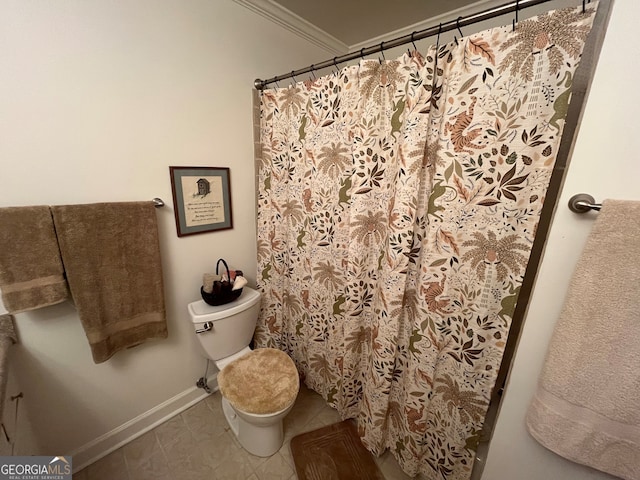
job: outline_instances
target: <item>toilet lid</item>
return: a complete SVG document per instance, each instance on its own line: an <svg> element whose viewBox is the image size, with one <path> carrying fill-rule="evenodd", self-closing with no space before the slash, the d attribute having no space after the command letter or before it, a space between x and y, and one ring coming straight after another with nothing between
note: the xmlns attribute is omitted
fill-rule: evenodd
<svg viewBox="0 0 640 480"><path fill-rule="evenodd" d="M255 414L271 414L285 409L295 400L299 389L299 379L297 370L294 363L288 355L280 350L269 348L263 348L254 350L226 365L219 373L217 379L222 394L233 407L244 412Z"/></svg>

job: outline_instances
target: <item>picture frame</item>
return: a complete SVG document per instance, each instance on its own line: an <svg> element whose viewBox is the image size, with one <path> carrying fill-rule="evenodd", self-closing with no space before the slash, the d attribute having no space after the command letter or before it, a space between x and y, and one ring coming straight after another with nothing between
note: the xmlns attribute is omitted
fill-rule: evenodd
<svg viewBox="0 0 640 480"><path fill-rule="evenodd" d="M230 169L225 167L203 167L169 166L177 233L178 237L233 228L230 181Z"/></svg>

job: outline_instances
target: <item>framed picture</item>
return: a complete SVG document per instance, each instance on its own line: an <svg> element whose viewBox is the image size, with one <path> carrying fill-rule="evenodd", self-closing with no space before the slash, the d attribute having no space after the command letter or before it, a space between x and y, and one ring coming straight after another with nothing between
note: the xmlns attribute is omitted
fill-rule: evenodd
<svg viewBox="0 0 640 480"><path fill-rule="evenodd" d="M230 175L229 168L207 167L184 167L170 166L170 173L177 232L178 237L189 235L233 228L230 187Z"/></svg>

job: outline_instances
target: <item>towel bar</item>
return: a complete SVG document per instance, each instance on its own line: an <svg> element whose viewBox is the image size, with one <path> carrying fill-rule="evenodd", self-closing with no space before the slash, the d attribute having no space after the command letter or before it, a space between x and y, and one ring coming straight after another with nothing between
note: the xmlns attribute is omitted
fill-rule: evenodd
<svg viewBox="0 0 640 480"><path fill-rule="evenodd" d="M592 210L599 211L603 205L595 203L595 199L590 194L581 193L573 196L569 199L568 206L571 211L575 213L584 213Z"/></svg>

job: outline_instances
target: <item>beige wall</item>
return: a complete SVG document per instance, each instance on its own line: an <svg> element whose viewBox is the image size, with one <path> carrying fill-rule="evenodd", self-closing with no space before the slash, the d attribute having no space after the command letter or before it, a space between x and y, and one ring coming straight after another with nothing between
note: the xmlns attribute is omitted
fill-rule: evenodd
<svg viewBox="0 0 640 480"><path fill-rule="evenodd" d="M559 479L567 480L608 479L613 477L569 461L549 451L536 442L527 432L524 423L525 413L534 392L554 326L558 318L573 270L597 214L577 215L570 212L566 206L569 199L573 194L584 192L592 194L598 202L608 198L640 200L638 181L640 177L640 163L636 141L640 130L640 122L637 112L640 105L640 93L637 86L637 79L640 74L637 51L629 45L637 35L640 4L633 0L615 0L608 29L570 165L527 316L489 452L483 480L516 479L520 480Z"/></svg>
<svg viewBox="0 0 640 480"><path fill-rule="evenodd" d="M202 273L213 269L218 256L243 269L253 282L255 275L255 208L251 106L253 81L324 60L330 54L229 0L120 0L98 1L72 0L0 0L0 206L146 200L159 196L168 204L158 213L170 337L120 353L104 364L95 365L74 308L68 303L16 316L21 343L12 351L12 370L18 382L12 382L8 394L24 391L18 454L68 454L190 388L204 372L205 364L186 314L186 304L198 299ZM234 229L182 238L176 237L168 165L230 167Z"/></svg>

